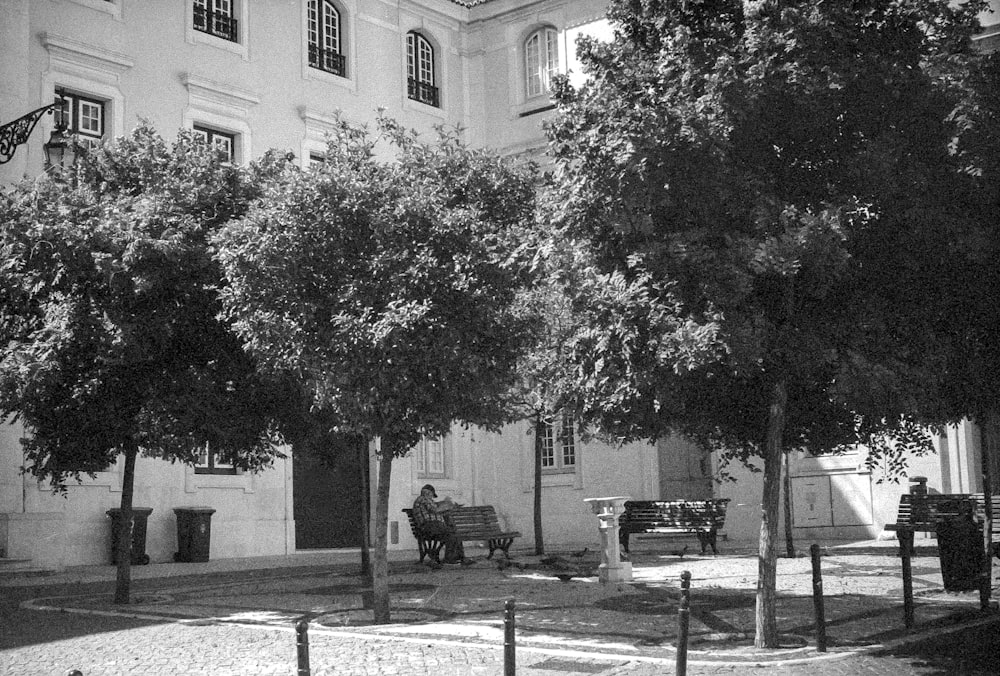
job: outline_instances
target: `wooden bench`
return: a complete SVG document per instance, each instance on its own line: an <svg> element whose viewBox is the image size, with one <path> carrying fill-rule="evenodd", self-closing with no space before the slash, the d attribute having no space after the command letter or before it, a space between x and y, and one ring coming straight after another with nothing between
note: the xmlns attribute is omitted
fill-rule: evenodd
<svg viewBox="0 0 1000 676"><path fill-rule="evenodd" d="M717 555L717 534L724 525L727 505L730 499L659 501L626 501L625 510L619 521L620 529L620 541L623 551L629 552L629 535L642 533L667 534L696 534L703 554L710 545L713 553Z"/></svg>
<svg viewBox="0 0 1000 676"><path fill-rule="evenodd" d="M985 499L983 493L969 494L924 494L904 493L900 497L896 523L885 524L884 530L896 532L901 551L906 550L909 554L913 554L915 532L936 533L938 522L964 517L971 509L972 517L981 524L985 522ZM1000 496L993 495L992 500L992 517L991 540L1000 534ZM993 543L994 554L1000 556L997 543Z"/></svg>
<svg viewBox="0 0 1000 676"><path fill-rule="evenodd" d="M520 533L516 531L503 531L499 523L494 507L489 505L456 507L447 512L449 521L455 526L457 538L463 541L485 541L489 548L489 559L498 550L502 551L506 559L510 558L509 549L515 538L520 537ZM426 555L432 560L438 562L443 542L437 538L421 536L412 517L412 509L401 510L406 514L413 534L418 543L419 553L419 562L423 562Z"/></svg>

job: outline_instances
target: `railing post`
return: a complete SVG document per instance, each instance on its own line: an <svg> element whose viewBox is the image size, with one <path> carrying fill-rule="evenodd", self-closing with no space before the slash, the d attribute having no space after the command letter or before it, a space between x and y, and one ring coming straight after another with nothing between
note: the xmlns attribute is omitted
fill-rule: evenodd
<svg viewBox="0 0 1000 676"><path fill-rule="evenodd" d="M691 572L684 570L681 575L681 596L678 611L678 619L679 627L676 651L676 665L675 672L676 676L686 676L688 640L690 615L690 588Z"/></svg>
<svg viewBox="0 0 1000 676"><path fill-rule="evenodd" d="M515 645L515 601L511 599L505 602L504 637L504 676L515 676L516 668Z"/></svg>
<svg viewBox="0 0 1000 676"><path fill-rule="evenodd" d="M297 676L310 676L309 652L308 629L308 622L305 620L301 620L296 623L297 645Z"/></svg>
<svg viewBox="0 0 1000 676"><path fill-rule="evenodd" d="M813 543L810 548L811 559L812 563L813 595L816 623L816 648L818 652L827 652L827 646L824 603L822 573L820 561L820 545Z"/></svg>

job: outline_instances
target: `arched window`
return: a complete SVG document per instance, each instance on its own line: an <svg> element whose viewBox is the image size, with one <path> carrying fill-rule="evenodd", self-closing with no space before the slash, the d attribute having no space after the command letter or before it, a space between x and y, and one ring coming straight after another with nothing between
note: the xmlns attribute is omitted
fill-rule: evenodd
<svg viewBox="0 0 1000 676"><path fill-rule="evenodd" d="M346 76L346 60L343 54L342 25L340 13L331 0L308 0L307 9L307 23L309 58L309 66L343 77Z"/></svg>
<svg viewBox="0 0 1000 676"><path fill-rule="evenodd" d="M525 43L526 93L529 98L541 95L547 92L551 83L551 79L559 70L557 31L552 28L543 28L536 31L529 36Z"/></svg>
<svg viewBox="0 0 1000 676"><path fill-rule="evenodd" d="M435 63L433 46L425 37L415 32L408 32L407 37L407 58L408 98L436 107L440 107L439 91L435 84Z"/></svg>

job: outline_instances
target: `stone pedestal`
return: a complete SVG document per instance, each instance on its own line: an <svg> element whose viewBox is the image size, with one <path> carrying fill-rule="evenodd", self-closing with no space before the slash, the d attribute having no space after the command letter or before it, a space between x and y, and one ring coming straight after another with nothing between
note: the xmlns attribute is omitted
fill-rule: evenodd
<svg viewBox="0 0 1000 676"><path fill-rule="evenodd" d="M608 583L627 582L632 580L632 562L621 561L619 534L619 519L624 510L624 503L631 498L627 496L616 496L614 497L590 498L584 500L598 517L602 548L601 555L601 563L598 569L599 579L602 583Z"/></svg>

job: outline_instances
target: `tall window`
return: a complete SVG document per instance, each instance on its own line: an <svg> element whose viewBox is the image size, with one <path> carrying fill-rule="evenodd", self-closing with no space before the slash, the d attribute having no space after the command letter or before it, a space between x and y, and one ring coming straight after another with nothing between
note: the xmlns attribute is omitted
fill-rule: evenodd
<svg viewBox="0 0 1000 676"><path fill-rule="evenodd" d="M531 34L525 42L525 56L527 97L532 97L541 95L547 92L550 86L552 77L558 73L559 69L558 43L556 30L551 28L543 28Z"/></svg>
<svg viewBox="0 0 1000 676"><path fill-rule="evenodd" d="M221 460L215 451L207 444L199 450L199 454L195 464L194 470L196 474L215 474L234 475L238 473L237 469L230 463Z"/></svg>
<svg viewBox="0 0 1000 676"><path fill-rule="evenodd" d="M417 475L421 478L443 478L447 476L447 470L444 438L431 439L424 437L415 448L416 453Z"/></svg>
<svg viewBox="0 0 1000 676"><path fill-rule="evenodd" d="M309 0L307 7L307 23L309 58L309 66L321 70L340 76L346 76L346 61L343 53L341 15L330 0Z"/></svg>
<svg viewBox="0 0 1000 676"><path fill-rule="evenodd" d="M435 63L433 47L428 40L418 33L410 31L407 35L407 60L408 98L436 107L440 107L439 91L435 84Z"/></svg>
<svg viewBox="0 0 1000 676"><path fill-rule="evenodd" d="M75 94L63 94L61 108L57 108L54 113L56 126L64 126L68 133L76 135L81 145L91 147L100 143L105 131L105 103L99 100ZM59 103L58 95L55 102Z"/></svg>
<svg viewBox="0 0 1000 676"><path fill-rule="evenodd" d="M557 414L556 418L552 423L542 422L538 433L541 435L542 446L541 451L541 466L543 471L554 472L574 472L576 465L576 455L573 416L568 414Z"/></svg>
<svg viewBox="0 0 1000 676"><path fill-rule="evenodd" d="M195 30L213 35L232 42L238 42L238 22L235 16L234 0L193 0L193 26Z"/></svg>
<svg viewBox="0 0 1000 676"><path fill-rule="evenodd" d="M224 157L226 161L235 161L236 134L224 132L203 126L195 125L193 128L194 136L214 148Z"/></svg>

